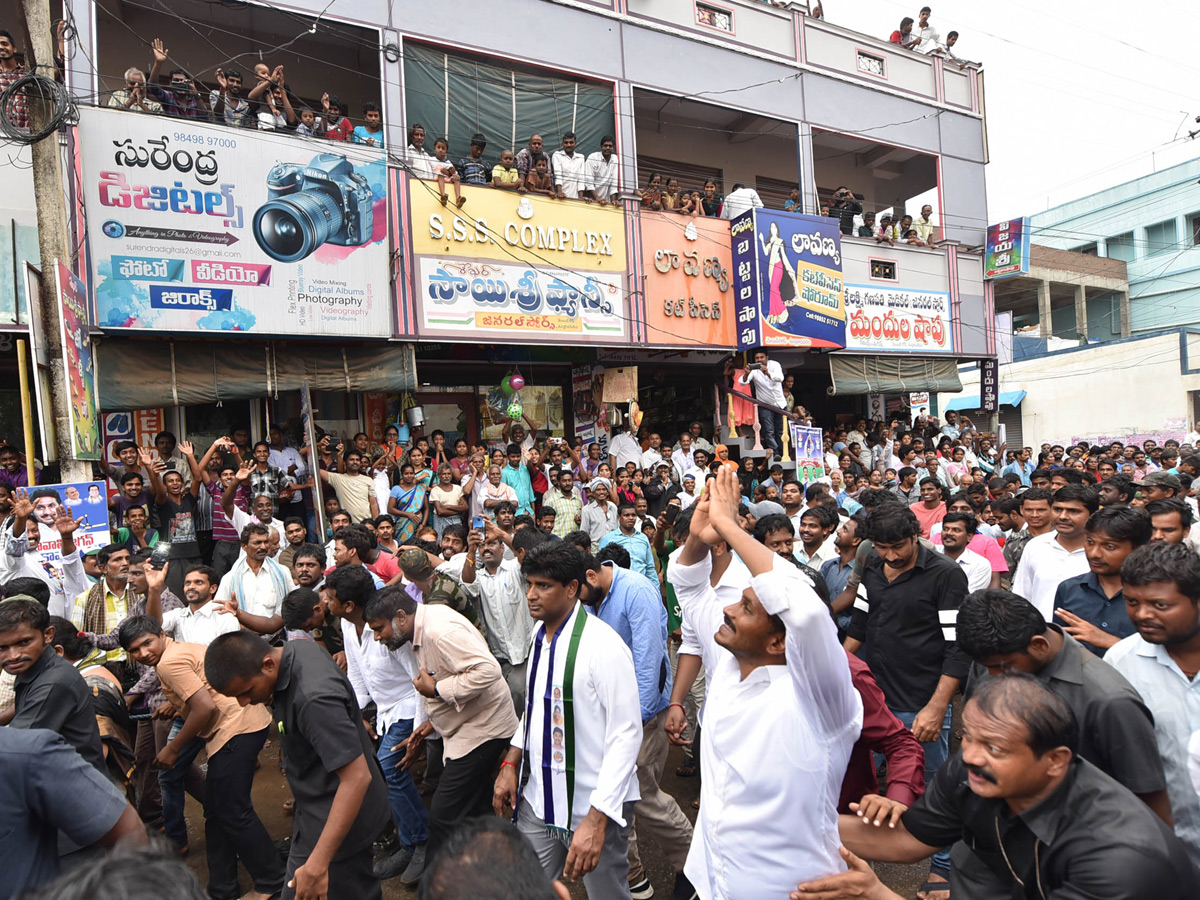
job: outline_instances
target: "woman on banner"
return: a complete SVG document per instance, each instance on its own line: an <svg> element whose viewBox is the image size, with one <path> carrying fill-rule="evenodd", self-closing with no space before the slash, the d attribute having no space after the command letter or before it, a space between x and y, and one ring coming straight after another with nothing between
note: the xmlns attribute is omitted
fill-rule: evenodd
<svg viewBox="0 0 1200 900"><path fill-rule="evenodd" d="M763 252L768 258L767 267L770 274L769 308L766 320L769 324L778 325L786 321L788 317L788 302L799 294L796 282L796 274L784 251L784 244L777 223L772 221L769 226L769 236L760 234ZM791 296L785 299L783 295L783 278L786 271L791 283Z"/></svg>

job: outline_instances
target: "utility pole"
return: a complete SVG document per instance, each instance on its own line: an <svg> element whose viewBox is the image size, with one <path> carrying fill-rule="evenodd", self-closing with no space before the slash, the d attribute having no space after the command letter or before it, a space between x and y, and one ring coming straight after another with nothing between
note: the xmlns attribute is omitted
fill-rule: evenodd
<svg viewBox="0 0 1200 900"><path fill-rule="evenodd" d="M72 458L71 426L62 340L55 260L70 268L73 258L69 238L59 136L56 132L31 145L42 277L40 281L39 296L44 338L51 364L50 388L62 482L91 481L92 463ZM29 43L27 54L28 71L54 78L54 31L48 0L21 0ZM35 92L27 96L31 132L38 132L52 117L52 107Z"/></svg>

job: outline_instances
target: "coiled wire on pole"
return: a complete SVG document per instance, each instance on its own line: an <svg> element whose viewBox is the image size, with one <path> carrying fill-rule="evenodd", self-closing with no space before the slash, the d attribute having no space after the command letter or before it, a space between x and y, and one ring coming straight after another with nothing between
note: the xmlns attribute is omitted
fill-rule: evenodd
<svg viewBox="0 0 1200 900"><path fill-rule="evenodd" d="M57 132L64 125L72 124L77 120L75 103L65 85L51 78L36 74L26 74L0 92L0 137L21 144L34 144ZM50 112L48 122L37 132L18 127L13 120L18 104L18 98L23 94L28 108L40 101L45 102Z"/></svg>

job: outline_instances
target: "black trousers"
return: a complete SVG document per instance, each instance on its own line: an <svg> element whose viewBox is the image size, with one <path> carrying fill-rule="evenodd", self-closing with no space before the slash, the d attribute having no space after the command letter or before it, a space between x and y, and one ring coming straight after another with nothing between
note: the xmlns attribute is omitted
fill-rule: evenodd
<svg viewBox="0 0 1200 900"><path fill-rule="evenodd" d="M208 895L215 900L236 900L242 893L238 885L238 863L239 857L253 879L255 890L269 894L280 890L284 880L284 866L268 832L253 807L251 793L257 757L265 742L269 728L233 737L209 759L205 789L205 834L209 875Z"/></svg>
<svg viewBox="0 0 1200 900"><path fill-rule="evenodd" d="M221 578L230 571L237 560L241 549L240 541L225 541L214 541L211 566Z"/></svg>
<svg viewBox="0 0 1200 900"><path fill-rule="evenodd" d="M373 874L373 848L369 845L356 853L333 861L328 869L328 889L327 900L382 900L381 882ZM296 893L295 888L287 886L292 880L294 872L307 861L311 848L298 848L294 843L288 858L281 900L294 900Z"/></svg>
<svg viewBox="0 0 1200 900"><path fill-rule="evenodd" d="M429 818L429 840L426 858L433 859L441 842L453 831L455 825L467 818L492 814L492 800L497 766L509 745L509 738L488 740L458 759L447 760L431 803Z"/></svg>

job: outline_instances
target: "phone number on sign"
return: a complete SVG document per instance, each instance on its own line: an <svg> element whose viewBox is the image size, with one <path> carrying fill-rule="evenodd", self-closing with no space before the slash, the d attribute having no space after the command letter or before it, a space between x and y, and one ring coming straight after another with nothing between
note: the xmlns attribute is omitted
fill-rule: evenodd
<svg viewBox="0 0 1200 900"><path fill-rule="evenodd" d="M199 134L181 133L174 133L174 139L179 143L195 144L204 146L236 149L237 143L236 139L208 136Z"/></svg>

